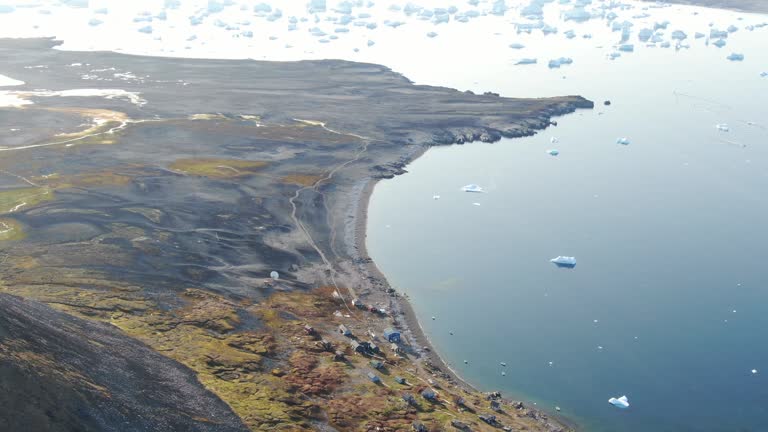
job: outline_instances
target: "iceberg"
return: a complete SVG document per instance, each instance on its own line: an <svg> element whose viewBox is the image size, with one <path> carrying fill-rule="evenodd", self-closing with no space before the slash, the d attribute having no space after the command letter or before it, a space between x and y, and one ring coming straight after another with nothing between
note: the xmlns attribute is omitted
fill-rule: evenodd
<svg viewBox="0 0 768 432"><path fill-rule="evenodd" d="M0 14L4 14L11 13L15 12L16 8L14 6L6 5L0 5Z"/></svg>
<svg viewBox="0 0 768 432"><path fill-rule="evenodd" d="M574 268L576 265L576 258L567 256L558 256L558 257L551 259L550 262L553 263L559 267L566 268Z"/></svg>
<svg viewBox="0 0 768 432"><path fill-rule="evenodd" d="M613 398L613 397L608 400L609 403L616 407L621 409L625 409L629 407L629 404L627 396L623 396L618 398Z"/></svg>
<svg viewBox="0 0 768 432"><path fill-rule="evenodd" d="M523 44L518 43L514 43L509 45L509 47L513 49L521 49L525 47Z"/></svg>
<svg viewBox="0 0 768 432"><path fill-rule="evenodd" d="M726 124L718 124L715 126L718 131L725 132L729 132L730 130L729 126Z"/></svg>
<svg viewBox="0 0 768 432"><path fill-rule="evenodd" d="M620 51L625 52L633 52L634 50L634 45L632 44L623 44L618 47L619 52Z"/></svg>
<svg viewBox="0 0 768 432"><path fill-rule="evenodd" d="M518 65L526 65L535 64L537 63L537 59L533 58L524 58L519 60L514 64Z"/></svg>
<svg viewBox="0 0 768 432"><path fill-rule="evenodd" d="M108 9L106 8L98 8L100 9L95 9L93 12L96 14L108 14Z"/></svg>
<svg viewBox="0 0 768 432"><path fill-rule="evenodd" d="M719 39L713 43L713 45L719 48L725 47L726 43L725 39Z"/></svg>
<svg viewBox="0 0 768 432"><path fill-rule="evenodd" d="M617 58L621 57L621 53L619 52L611 52L613 53L609 53L607 56L610 60L614 60Z"/></svg>
<svg viewBox="0 0 768 432"><path fill-rule="evenodd" d="M710 37L711 39L720 38L727 38L728 36L728 32L715 29L711 29L710 32Z"/></svg>
<svg viewBox="0 0 768 432"><path fill-rule="evenodd" d="M103 24L103 21L95 18L92 19L88 21L89 26L97 26Z"/></svg>
<svg viewBox="0 0 768 432"><path fill-rule="evenodd" d="M686 39L688 35L684 32L680 30L676 30L672 32L671 37L673 40L677 40L681 41Z"/></svg>
<svg viewBox="0 0 768 432"><path fill-rule="evenodd" d="M565 57L560 57L562 58L551 60L549 61L548 66L550 68L560 68L562 64L563 65L568 65L573 63L573 59Z"/></svg>
<svg viewBox="0 0 768 432"><path fill-rule="evenodd" d="M624 137L620 138L618 138L616 142L618 144L624 145L628 145L630 144L630 140L628 138Z"/></svg>
<svg viewBox="0 0 768 432"><path fill-rule="evenodd" d="M483 188L480 186L476 184L469 184L462 187L461 190L465 192L478 193L480 193L484 192Z"/></svg>
<svg viewBox="0 0 768 432"><path fill-rule="evenodd" d="M579 22L587 21L591 18L591 14L582 7L575 7L572 9L568 10L563 13L563 17L565 21L571 20Z"/></svg>
<svg viewBox="0 0 768 432"><path fill-rule="evenodd" d="M256 4L253 8L254 13L268 13L272 12L272 8L269 4L265 3L258 3L260 4Z"/></svg>
<svg viewBox="0 0 768 432"><path fill-rule="evenodd" d="M664 48L668 48L672 45L671 44L669 41L665 41L660 44L660 47Z"/></svg>
<svg viewBox="0 0 768 432"><path fill-rule="evenodd" d="M152 26L148 26L150 25L142 27L137 31L139 32L147 34L151 34L153 31L153 30Z"/></svg>
<svg viewBox="0 0 768 432"><path fill-rule="evenodd" d="M564 34L568 39L572 39L576 37L576 34L574 30L567 30L569 31L565 31Z"/></svg>
<svg viewBox="0 0 768 432"><path fill-rule="evenodd" d="M435 32L431 32L427 33L427 35L429 38L433 38L437 36L438 34Z"/></svg>
<svg viewBox="0 0 768 432"><path fill-rule="evenodd" d="M639 31L638 36L639 40L642 42L646 42L650 39L653 34L653 30L652 30L648 28L644 28Z"/></svg>
<svg viewBox="0 0 768 432"><path fill-rule="evenodd" d="M733 33L737 31L739 29L733 25L730 26L727 29L728 34L729 33Z"/></svg>
<svg viewBox="0 0 768 432"><path fill-rule="evenodd" d="M743 54L735 53L731 53L727 58L728 60L733 61L742 61L744 60L744 56Z"/></svg>
<svg viewBox="0 0 768 432"><path fill-rule="evenodd" d="M705 34L700 32L696 32L694 35L695 39L700 39L705 37Z"/></svg>
<svg viewBox="0 0 768 432"><path fill-rule="evenodd" d="M547 153L552 156L557 156L559 155L559 151L555 149L549 149L551 150L547 150Z"/></svg>
<svg viewBox="0 0 768 432"><path fill-rule="evenodd" d="M554 137L551 137L550 142L554 144L555 143L559 142L558 138Z"/></svg>
<svg viewBox="0 0 768 432"><path fill-rule="evenodd" d="M317 13L320 12L326 12L326 0L310 0L308 5L307 6L307 11L311 14Z"/></svg>
<svg viewBox="0 0 768 432"><path fill-rule="evenodd" d="M370 40L367 41L367 46L370 47L374 45L375 43L374 41Z"/></svg>
<svg viewBox="0 0 768 432"><path fill-rule="evenodd" d="M768 72L762 72L761 71L760 76L764 78L767 77L768 77Z"/></svg>

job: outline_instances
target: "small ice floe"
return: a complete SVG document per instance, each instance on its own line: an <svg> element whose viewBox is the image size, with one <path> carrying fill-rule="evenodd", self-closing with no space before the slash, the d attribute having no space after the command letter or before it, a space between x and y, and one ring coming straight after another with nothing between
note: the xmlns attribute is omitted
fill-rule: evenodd
<svg viewBox="0 0 768 432"><path fill-rule="evenodd" d="M474 201L473 206L481 206L481 204L477 202L475 202Z"/></svg>
<svg viewBox="0 0 768 432"><path fill-rule="evenodd" d="M468 364L468 360L464 360L464 362L463 360L464 364Z"/></svg>
<svg viewBox="0 0 768 432"><path fill-rule="evenodd" d="M278 280L279 278L279 273L277 271L273 271L270 273L270 277L274 280Z"/></svg>
<svg viewBox="0 0 768 432"><path fill-rule="evenodd" d="M439 35L435 32L429 32L428 34L427 32L427 37L432 38L434 38Z"/></svg>
<svg viewBox="0 0 768 432"><path fill-rule="evenodd" d="M469 184L462 187L461 190L465 192L478 193L480 193L484 192L483 188L480 186L476 184Z"/></svg>
<svg viewBox="0 0 768 432"><path fill-rule="evenodd" d="M550 142L553 143L553 144L558 142L559 141L558 138L554 137L551 137Z"/></svg>
<svg viewBox="0 0 768 432"><path fill-rule="evenodd" d="M730 130L729 126L726 124L718 124L715 126L718 131L725 132L729 132Z"/></svg>
<svg viewBox="0 0 768 432"><path fill-rule="evenodd" d="M440 199L440 195L433 195L433 200L438 200Z"/></svg>
<svg viewBox="0 0 768 432"><path fill-rule="evenodd" d="M434 316L431 317L432 320L436 320L436 317Z"/></svg>
<svg viewBox="0 0 768 432"><path fill-rule="evenodd" d="M625 409L629 407L629 404L627 396L622 396L618 398L613 398L613 397L608 400L609 403L614 406L621 409Z"/></svg>
<svg viewBox="0 0 768 432"><path fill-rule="evenodd" d="M619 52L620 51L625 52L633 52L634 50L634 45L632 44L623 44L618 47Z"/></svg>
<svg viewBox="0 0 768 432"><path fill-rule="evenodd" d="M551 150L547 150L547 153L552 156L557 156L559 155L559 151L555 149L549 149Z"/></svg>
<svg viewBox="0 0 768 432"><path fill-rule="evenodd" d="M642 42L646 42L650 39L653 34L653 30L652 30L648 28L644 28L639 31L638 35L638 39Z"/></svg>
<svg viewBox="0 0 768 432"><path fill-rule="evenodd" d="M761 71L760 76L764 78L767 77L768 77L768 72L762 72Z"/></svg>
<svg viewBox="0 0 768 432"><path fill-rule="evenodd" d="M717 41L713 42L713 45L719 48L725 47L726 43L725 39L718 39Z"/></svg>
<svg viewBox="0 0 768 432"><path fill-rule="evenodd" d="M676 30L672 32L671 37L674 41L675 40L681 41L686 39L687 37L686 33L680 30Z"/></svg>
<svg viewBox="0 0 768 432"><path fill-rule="evenodd" d="M616 142L618 144L624 145L628 145L630 144L630 140L629 139L625 137L620 137L622 138L618 138Z"/></svg>
<svg viewBox="0 0 768 432"><path fill-rule="evenodd" d="M513 49L523 49L525 46L523 44L518 43L514 43L509 45L509 47Z"/></svg>
<svg viewBox="0 0 768 432"><path fill-rule="evenodd" d="M726 58L731 61L743 61L744 59L744 55L739 53L733 53L726 57Z"/></svg>
<svg viewBox="0 0 768 432"><path fill-rule="evenodd" d="M514 64L519 65L528 65L535 64L537 63L537 59L533 58L524 58L519 60Z"/></svg>
<svg viewBox="0 0 768 432"><path fill-rule="evenodd" d="M559 267L568 268L574 268L576 265L576 258L567 256L559 256L550 260L550 261Z"/></svg>
<svg viewBox="0 0 768 432"><path fill-rule="evenodd" d="M26 84L22 81L16 80L12 78L8 77L4 75L0 75L0 87L9 86L18 86Z"/></svg>
<svg viewBox="0 0 768 432"><path fill-rule="evenodd" d="M500 362L500 364L502 367L506 367L508 365L504 362Z"/></svg>
<svg viewBox="0 0 768 432"><path fill-rule="evenodd" d="M616 60L617 58L621 57L621 53L619 52L613 52L608 54L608 59L612 60Z"/></svg>
<svg viewBox="0 0 768 432"><path fill-rule="evenodd" d="M552 68L559 68L563 65L569 65L573 63L573 59L565 57L559 57L561 58L550 60L547 67Z"/></svg>
<svg viewBox="0 0 768 432"><path fill-rule="evenodd" d="M553 361L549 361L548 364L549 366L553 366L554 364L554 362Z"/></svg>
<svg viewBox="0 0 768 432"><path fill-rule="evenodd" d="M758 372L758 370L756 369L752 369L751 372L753 374L757 374Z"/></svg>
<svg viewBox="0 0 768 432"><path fill-rule="evenodd" d="M700 39L705 37L705 34L700 32L696 32L694 35L695 39Z"/></svg>

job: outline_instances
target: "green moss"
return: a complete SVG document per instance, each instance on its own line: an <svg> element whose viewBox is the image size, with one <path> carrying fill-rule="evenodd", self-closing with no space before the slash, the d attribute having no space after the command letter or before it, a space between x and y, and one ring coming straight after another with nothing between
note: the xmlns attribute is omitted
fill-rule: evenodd
<svg viewBox="0 0 768 432"><path fill-rule="evenodd" d="M25 237L25 233L21 225L17 221L10 219L0 219L0 241L9 241L20 240Z"/></svg>
<svg viewBox="0 0 768 432"><path fill-rule="evenodd" d="M263 161L254 161L230 159L206 158L195 159L195 158L177 160L170 165L171 169L191 175L207 177L219 179L236 178L254 175L262 168L268 164Z"/></svg>
<svg viewBox="0 0 768 432"><path fill-rule="evenodd" d="M30 187L28 188L23 188L0 191L0 215L14 212L23 208L26 209L45 201L52 200L54 197L53 191L49 188L45 187Z"/></svg>

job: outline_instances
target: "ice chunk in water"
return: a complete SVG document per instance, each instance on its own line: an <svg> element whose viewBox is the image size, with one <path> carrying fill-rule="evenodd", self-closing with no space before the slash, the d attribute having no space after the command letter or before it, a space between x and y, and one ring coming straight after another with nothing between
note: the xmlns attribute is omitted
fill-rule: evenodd
<svg viewBox="0 0 768 432"><path fill-rule="evenodd" d="M509 47L513 49L520 49L524 48L524 45L519 43L514 43L509 45Z"/></svg>
<svg viewBox="0 0 768 432"><path fill-rule="evenodd" d="M514 64L519 65L524 65L535 64L537 63L537 59L533 58L522 58L524 59L520 59L517 63Z"/></svg>
<svg viewBox="0 0 768 432"><path fill-rule="evenodd" d="M705 37L705 34L700 32L696 32L694 36L696 40L697 39L700 39Z"/></svg>
<svg viewBox="0 0 768 432"><path fill-rule="evenodd" d="M437 36L438 34L435 32L431 32L427 33L427 35L429 38L433 38Z"/></svg>
<svg viewBox="0 0 768 432"><path fill-rule="evenodd" d="M688 35L684 32L680 30L676 30L672 32L671 37L673 40L677 40L681 41L686 39Z"/></svg>
<svg viewBox="0 0 768 432"><path fill-rule="evenodd" d="M716 129L722 132L729 132L730 130L729 126L726 124L718 124L714 127L716 127Z"/></svg>
<svg viewBox="0 0 768 432"><path fill-rule="evenodd" d="M616 142L618 143L616 144L628 145L630 144L630 140L628 138L624 137L620 138L618 138Z"/></svg>
<svg viewBox="0 0 768 432"><path fill-rule="evenodd" d="M638 36L639 40L642 42L646 42L650 39L653 34L652 30L648 28L644 28L639 31Z"/></svg>
<svg viewBox="0 0 768 432"><path fill-rule="evenodd" d="M270 276L273 280L275 280L279 279L279 273L276 271L271 271Z"/></svg>
<svg viewBox="0 0 768 432"><path fill-rule="evenodd" d="M762 77L768 77L768 72L761 72L760 75Z"/></svg>
<svg viewBox="0 0 768 432"><path fill-rule="evenodd" d="M12 13L17 9L13 6L7 5L0 5L0 14Z"/></svg>
<svg viewBox="0 0 768 432"><path fill-rule="evenodd" d="M560 68L562 64L563 65L568 65L573 63L573 59L565 57L560 57L562 58L551 60L549 61L548 66L550 68Z"/></svg>
<svg viewBox="0 0 768 432"><path fill-rule="evenodd" d="M463 186L461 189L462 191L467 192L479 193L483 192L483 188L480 186L476 184L470 184Z"/></svg>
<svg viewBox="0 0 768 432"><path fill-rule="evenodd" d="M626 52L633 52L634 50L634 45L632 44L623 44L618 47L619 51Z"/></svg>
<svg viewBox="0 0 768 432"><path fill-rule="evenodd" d="M567 256L559 256L550 260L550 261L560 267L568 268L572 268L576 266L576 261L575 257Z"/></svg>
<svg viewBox="0 0 768 432"><path fill-rule="evenodd" d="M572 9L568 10L563 13L564 20L571 20L579 22L587 21L591 18L591 14L582 7L575 7Z"/></svg>
<svg viewBox="0 0 768 432"><path fill-rule="evenodd" d="M137 31L143 33L150 34L154 31L153 30L152 26L149 25L147 26L142 27Z"/></svg>
<svg viewBox="0 0 768 432"><path fill-rule="evenodd" d="M559 155L559 151L556 149L551 149L547 151L548 154L552 156L557 156Z"/></svg>
<svg viewBox="0 0 768 432"><path fill-rule="evenodd" d="M727 29L728 34L729 33L733 33L737 31L739 29L733 25L730 26Z"/></svg>
<svg viewBox="0 0 768 432"><path fill-rule="evenodd" d="M90 25L88 26L93 26L93 27L101 25L103 22L104 21L94 18L90 20L89 20L88 24Z"/></svg>
<svg viewBox="0 0 768 432"><path fill-rule="evenodd" d="M618 408L625 409L629 407L629 404L627 396L622 396L618 398L610 398L608 402L614 406Z"/></svg>
<svg viewBox="0 0 768 432"><path fill-rule="evenodd" d="M725 39L719 39L713 43L713 45L719 48L725 47L726 43Z"/></svg>
<svg viewBox="0 0 768 432"><path fill-rule="evenodd" d="M744 59L744 55L739 53L731 53L727 58L728 60L733 61L743 61Z"/></svg>

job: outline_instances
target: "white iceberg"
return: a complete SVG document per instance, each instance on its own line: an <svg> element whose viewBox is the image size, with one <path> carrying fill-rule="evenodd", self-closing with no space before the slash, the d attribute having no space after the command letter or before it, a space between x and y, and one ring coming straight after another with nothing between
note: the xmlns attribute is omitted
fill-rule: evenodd
<svg viewBox="0 0 768 432"><path fill-rule="evenodd" d="M518 43L514 43L509 45L509 47L513 49L521 49L525 47L523 44Z"/></svg>
<svg viewBox="0 0 768 432"><path fill-rule="evenodd" d="M551 143L555 143L559 142L558 138L554 137L551 137L550 141Z"/></svg>
<svg viewBox="0 0 768 432"><path fill-rule="evenodd" d="M728 60L733 61L743 61L744 59L744 55L739 53L731 53L727 58Z"/></svg>
<svg viewBox="0 0 768 432"><path fill-rule="evenodd" d="M725 132L729 132L730 130L729 126L726 124L718 124L715 126L718 131Z"/></svg>
<svg viewBox="0 0 768 432"><path fill-rule="evenodd" d="M618 408L625 409L629 407L629 404L627 396L623 396L618 398L613 398L613 397L608 400L609 403Z"/></svg>
<svg viewBox="0 0 768 432"><path fill-rule="evenodd" d="M549 69L550 68L560 68L562 64L563 65L568 65L573 63L573 59L565 57L561 57L558 59L550 60L548 64Z"/></svg>
<svg viewBox="0 0 768 432"><path fill-rule="evenodd" d="M548 154L552 156L557 156L559 155L559 151L555 149L551 149L547 151Z"/></svg>
<svg viewBox="0 0 768 432"><path fill-rule="evenodd" d="M638 36L639 40L642 42L646 42L650 39L653 34L653 30L652 30L648 28L644 28L639 31Z"/></svg>
<svg viewBox="0 0 768 432"><path fill-rule="evenodd" d="M732 25L728 27L727 30L728 33L733 33L737 31L739 29L736 26Z"/></svg>
<svg viewBox="0 0 768 432"><path fill-rule="evenodd" d="M484 192L483 188L481 186L474 184L469 184L462 187L461 190L465 192L480 193Z"/></svg>
<svg viewBox="0 0 768 432"><path fill-rule="evenodd" d="M619 52L620 51L625 52L633 52L634 50L634 45L632 44L623 44L618 47Z"/></svg>
<svg viewBox="0 0 768 432"><path fill-rule="evenodd" d="M695 39L700 39L705 37L706 36L705 34L700 32L696 32L694 35Z"/></svg>
<svg viewBox="0 0 768 432"><path fill-rule="evenodd" d="M616 142L617 144L628 145L630 144L630 140L629 139L625 137L620 137L622 138L618 138Z"/></svg>
<svg viewBox="0 0 768 432"><path fill-rule="evenodd" d="M439 35L435 32L429 32L428 34L427 32L427 37L432 38L436 37L437 36Z"/></svg>
<svg viewBox="0 0 768 432"><path fill-rule="evenodd" d="M719 48L725 47L726 43L725 39L719 39L713 43L713 45Z"/></svg>
<svg viewBox="0 0 768 432"><path fill-rule="evenodd" d="M150 34L154 31L153 30L152 26L148 26L145 26L138 29L138 32L149 34Z"/></svg>
<svg viewBox="0 0 768 432"><path fill-rule="evenodd" d="M572 268L576 266L576 258L568 256L558 256L558 257L551 259L550 262L553 263L559 267Z"/></svg>
<svg viewBox="0 0 768 432"><path fill-rule="evenodd" d="M681 41L686 39L688 35L684 32L680 30L676 30L672 32L671 37L674 40L679 40Z"/></svg>
<svg viewBox="0 0 768 432"><path fill-rule="evenodd" d="M768 72L761 72L760 75L762 77L768 77Z"/></svg>
<svg viewBox="0 0 768 432"><path fill-rule="evenodd" d="M519 65L526 65L535 64L537 63L537 59L533 58L525 58L518 60L518 62L514 64Z"/></svg>

